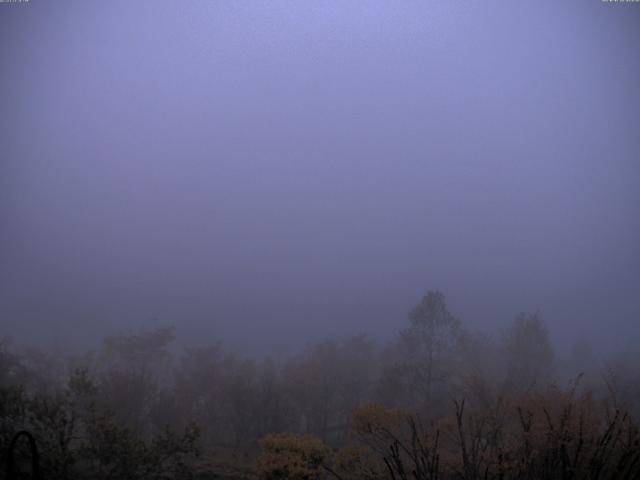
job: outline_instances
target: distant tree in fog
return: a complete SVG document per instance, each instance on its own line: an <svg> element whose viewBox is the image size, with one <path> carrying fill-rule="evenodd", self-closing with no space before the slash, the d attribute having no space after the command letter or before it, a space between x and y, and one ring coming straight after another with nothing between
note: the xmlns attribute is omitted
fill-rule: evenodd
<svg viewBox="0 0 640 480"><path fill-rule="evenodd" d="M23 384L26 378L26 371L18 356L9 349L9 341L6 339L0 339L0 387Z"/></svg>
<svg viewBox="0 0 640 480"><path fill-rule="evenodd" d="M118 367L125 365L131 367L148 370L162 370L171 359L169 347L175 339L175 331L174 327L166 327L156 329L152 331L126 335L120 335L107 337L104 341L104 352L109 363Z"/></svg>
<svg viewBox="0 0 640 480"><path fill-rule="evenodd" d="M313 345L302 354L290 360L286 366L284 373L285 388L293 410L297 417L296 424L305 432L314 434L326 441L341 442L347 435L352 410L359 404L369 398L376 366L375 348L365 336L355 336L341 342L327 341Z"/></svg>
<svg viewBox="0 0 640 480"><path fill-rule="evenodd" d="M460 358L463 334L460 321L450 313L443 294L438 291L429 291L408 315L410 326L402 331L396 344L391 348L379 390L386 401L390 395L413 397L408 399L410 403L419 404L433 408L436 397L441 397L453 380Z"/></svg>
<svg viewBox="0 0 640 480"><path fill-rule="evenodd" d="M514 320L511 326L507 331L505 337L505 355L508 366L507 373L507 385L520 391L524 391L545 386L553 380L555 357L548 330L538 312L532 315L521 313Z"/></svg>
<svg viewBox="0 0 640 480"><path fill-rule="evenodd" d="M151 427L149 420L163 383L167 383L170 372L171 356L168 348L175 338L173 327L166 327L147 332L109 337L105 339L102 353L96 366L99 386L102 393L100 403L116 415L117 420L138 433L144 433L147 437L151 435Z"/></svg>

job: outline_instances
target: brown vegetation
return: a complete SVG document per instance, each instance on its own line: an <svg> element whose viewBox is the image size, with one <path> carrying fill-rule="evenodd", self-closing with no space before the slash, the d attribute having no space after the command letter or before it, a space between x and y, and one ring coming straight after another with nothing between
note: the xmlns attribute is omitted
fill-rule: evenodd
<svg viewBox="0 0 640 480"><path fill-rule="evenodd" d="M184 351L177 360L172 352L173 329L108 338L101 350L61 361L33 351L18 353L3 343L0 349L0 453L5 464L9 459L9 444L16 433L25 430L34 436L39 452L39 465L43 478L69 479L256 478L422 479L593 478L640 478L640 438L637 419L640 402L637 364L618 357L605 364L603 382L594 381L601 373L592 368L584 377L575 371L575 358L566 361L553 350L547 329L539 315L519 315L497 342L468 330L450 313L440 292L430 292L409 314L409 324L394 341L380 348L364 337L318 343L283 362L240 358L215 345ZM31 455L23 438L14 452L16 471L28 472ZM558 386L573 377L566 387Z"/></svg>

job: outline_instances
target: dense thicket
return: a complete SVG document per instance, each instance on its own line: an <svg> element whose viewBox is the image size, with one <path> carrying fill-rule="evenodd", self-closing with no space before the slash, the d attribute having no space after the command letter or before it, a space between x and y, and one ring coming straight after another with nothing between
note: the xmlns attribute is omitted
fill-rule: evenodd
<svg viewBox="0 0 640 480"><path fill-rule="evenodd" d="M5 341L0 348L0 454L6 463L10 441L17 432L27 430L36 439L43 478L77 479L242 478L339 478L343 479L412 478L640 478L640 437L637 420L640 413L640 365L631 353L598 363L584 341L566 355L556 355L541 316L520 314L497 339L470 331L450 312L441 293L432 291L412 310L397 337L382 347L361 336L317 343L283 361L248 359L226 352L218 343L175 353L173 328L105 338L101 349L62 360L34 350L17 353ZM28 471L29 458L27 443L20 441L15 453L17 471Z"/></svg>

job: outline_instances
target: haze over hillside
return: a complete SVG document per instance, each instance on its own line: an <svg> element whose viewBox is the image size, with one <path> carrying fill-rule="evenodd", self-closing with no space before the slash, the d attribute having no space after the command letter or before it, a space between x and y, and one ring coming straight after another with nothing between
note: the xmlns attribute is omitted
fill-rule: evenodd
<svg viewBox="0 0 640 480"><path fill-rule="evenodd" d="M636 480L640 471L640 1L568 0L220 0L88 1L0 0L0 480L35 478L75 480Z"/></svg>
<svg viewBox="0 0 640 480"><path fill-rule="evenodd" d="M491 330L509 322L517 312L540 310L560 345L577 331L606 349L636 336L640 307L640 137L638 133L640 58L637 54L640 11L632 5L569 1L493 2L282 2L33 2L0 6L0 231L0 315L4 332L18 341L59 348L98 343L104 334L172 323L185 343L218 340L243 351L271 352L322 337L366 333L386 340L403 325L408 309L430 288L445 291L452 310L474 329Z"/></svg>

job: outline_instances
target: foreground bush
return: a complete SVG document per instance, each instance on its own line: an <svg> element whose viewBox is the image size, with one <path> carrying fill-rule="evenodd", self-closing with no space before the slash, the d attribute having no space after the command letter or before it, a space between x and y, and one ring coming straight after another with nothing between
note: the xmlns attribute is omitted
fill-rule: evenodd
<svg viewBox="0 0 640 480"><path fill-rule="evenodd" d="M96 406L97 390L81 371L73 377L65 391L53 394L28 394L20 387L0 388L0 455L3 465L2 476L8 460L8 449L12 438L18 431L28 431L36 441L39 454L39 462L42 479L123 479L193 479L193 462L199 452L196 446L199 433L195 426L190 426L181 433L165 430L144 436L120 423L112 413ZM19 442L14 453L16 476L21 479L21 472L30 471L31 454L25 442Z"/></svg>
<svg viewBox="0 0 640 480"><path fill-rule="evenodd" d="M552 388L543 395L526 395L518 399L501 400L492 408L475 409L463 401L453 403L453 416L423 425L417 416L378 406L370 406L359 409L354 415L354 431L366 450L361 456L376 456L381 460L373 471L369 460L369 471L342 469L344 478L378 478L409 479L461 478L466 480L493 479L640 479L640 430L637 422L621 410L610 412L604 404L597 405L588 393L576 398L573 393Z"/></svg>
<svg viewBox="0 0 640 480"><path fill-rule="evenodd" d="M286 433L268 435L260 441L263 451L256 461L256 472L259 478L266 480L284 479L307 480L318 479L324 475L323 465L327 462L330 451L319 439L310 435L302 435Z"/></svg>

